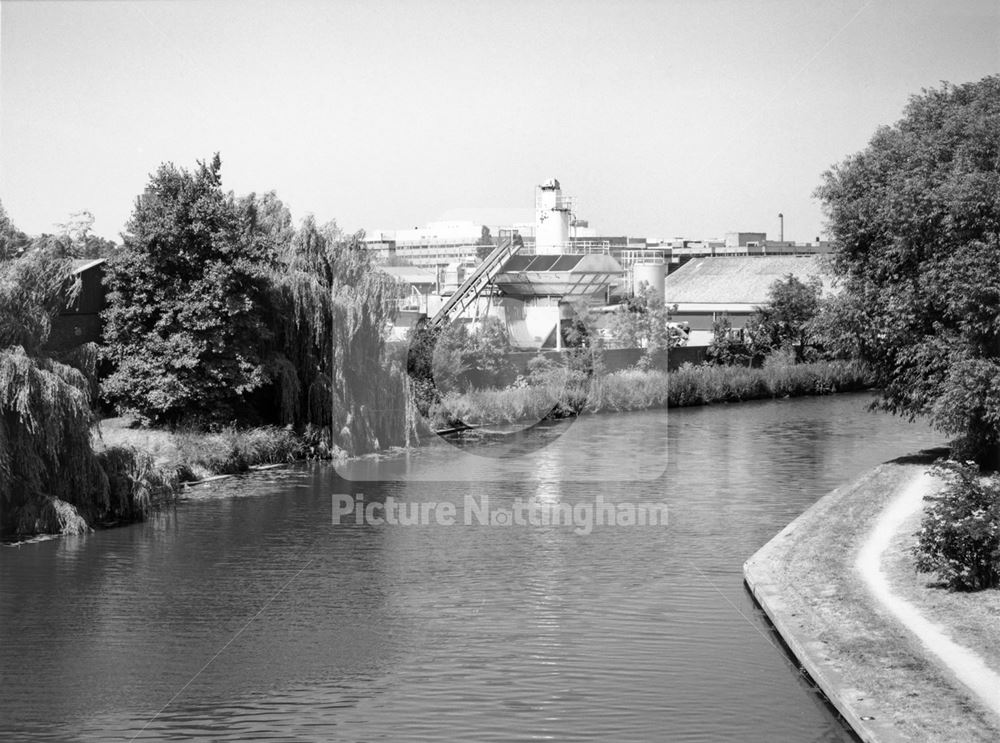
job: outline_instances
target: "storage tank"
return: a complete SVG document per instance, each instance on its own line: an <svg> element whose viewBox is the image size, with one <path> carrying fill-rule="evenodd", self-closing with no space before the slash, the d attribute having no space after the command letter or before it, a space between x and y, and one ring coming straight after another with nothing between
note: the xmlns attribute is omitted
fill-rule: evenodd
<svg viewBox="0 0 1000 743"><path fill-rule="evenodd" d="M540 255L564 253L569 243L569 227L572 214L572 199L563 196L559 182L554 177L538 187L536 193L536 253Z"/></svg>
<svg viewBox="0 0 1000 743"><path fill-rule="evenodd" d="M632 274L633 281L632 285L633 295L639 295L642 291L643 282L654 290L659 297L663 298L665 295L665 264L661 262L654 263L637 263L633 265Z"/></svg>

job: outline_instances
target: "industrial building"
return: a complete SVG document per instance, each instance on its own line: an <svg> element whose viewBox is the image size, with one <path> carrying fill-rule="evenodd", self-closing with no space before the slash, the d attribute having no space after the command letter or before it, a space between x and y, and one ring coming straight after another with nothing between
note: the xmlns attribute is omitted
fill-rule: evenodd
<svg viewBox="0 0 1000 743"><path fill-rule="evenodd" d="M716 256L693 258L666 277L665 286L666 303L677 306L674 318L691 326L689 345L707 345L711 340L713 322L724 314L728 316L734 328L741 328L757 308L767 303L770 288L775 281L791 275L804 282L813 275L822 280L824 295L834 294L837 290L833 283L833 275L825 257L813 255L757 255L753 256Z"/></svg>
<svg viewBox="0 0 1000 743"><path fill-rule="evenodd" d="M611 255L608 246L592 240L573 240L572 231L580 226L573 212L573 200L563 194L559 181L552 179L536 188L535 221L530 245L517 230L500 230L490 252L475 265L454 262L436 268L437 292L423 292L418 285L404 295L396 325L397 334L422 311L433 325L459 320L474 323L487 316L497 317L506 325L513 347L527 349L562 348L562 327L573 317L572 303L579 301L607 302L611 288L621 285L623 268ZM402 283L422 277L411 277L401 266L382 268ZM418 239L440 239L442 232L432 236L421 233ZM466 226L466 239L475 233ZM460 228L456 225L451 235L460 234ZM399 254L400 244L398 238L394 249ZM424 271L424 287L429 272Z"/></svg>
<svg viewBox="0 0 1000 743"><path fill-rule="evenodd" d="M602 236L576 213L575 199L563 193L559 181L553 178L535 188L535 221L514 226L484 225L474 220L437 221L420 228L370 233L366 241L383 268L401 283L400 309L395 334L399 338L422 316L436 323L460 318L473 323L488 315L504 320L514 346L526 349L560 348L562 340L561 327L571 319L572 305L582 300L605 306L648 289L665 297L667 304L678 304L675 320L690 327L689 345L709 344L713 321L725 312L737 328L766 301L773 281L791 274L803 280L815 274L823 280L827 292L833 292L831 274L821 257L833 251L833 243L818 240L812 244L769 239L764 231L728 231L724 239L692 240L677 238L657 241L625 236Z"/></svg>

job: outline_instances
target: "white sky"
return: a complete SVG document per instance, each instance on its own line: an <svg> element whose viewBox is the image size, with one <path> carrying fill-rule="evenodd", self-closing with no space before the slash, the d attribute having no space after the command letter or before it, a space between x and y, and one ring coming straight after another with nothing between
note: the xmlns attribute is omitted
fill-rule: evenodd
<svg viewBox="0 0 1000 743"><path fill-rule="evenodd" d="M777 238L779 210L785 214L785 239L810 240L820 234L823 216L812 194L824 169L864 146L878 125L897 121L909 95L941 81L966 82L1000 71L1000 3L990 0L955 3L846 0L769 2L733 0L558 2L545 1L435 2L420 0L381 2L35 2L4 0L0 6L0 198L13 221L30 234L51 230L71 212L89 208L96 216L95 232L116 239L151 172L164 160L188 167L220 150L225 188L241 193L275 189L298 219L310 212L350 230L418 226L456 209L533 207L534 185L555 176L599 233L654 237L711 237L732 230L762 230Z"/></svg>

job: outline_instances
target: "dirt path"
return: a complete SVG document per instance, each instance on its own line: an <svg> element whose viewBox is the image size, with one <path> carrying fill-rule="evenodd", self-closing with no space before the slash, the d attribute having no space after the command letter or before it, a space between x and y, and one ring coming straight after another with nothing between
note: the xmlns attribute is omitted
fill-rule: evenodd
<svg viewBox="0 0 1000 743"><path fill-rule="evenodd" d="M882 568L882 558L892 539L906 520L922 508L923 498L936 487L936 481L928 474L920 474L914 478L882 512L858 554L855 564L867 586L878 602L919 639L922 644L962 683L972 691L985 706L1000 717L1000 674L990 668L978 654L952 641L942 629L928 620L913 604L892 592L887 578Z"/></svg>

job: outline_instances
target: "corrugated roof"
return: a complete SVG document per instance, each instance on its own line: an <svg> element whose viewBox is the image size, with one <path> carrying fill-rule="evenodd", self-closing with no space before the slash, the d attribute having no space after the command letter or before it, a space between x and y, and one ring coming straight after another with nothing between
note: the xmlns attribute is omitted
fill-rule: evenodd
<svg viewBox="0 0 1000 743"><path fill-rule="evenodd" d="M817 276L823 281L824 293L833 293L833 276L822 256L744 256L740 257L709 257L693 259L666 277L666 301L670 304L678 303L763 305L768 301L768 292L773 282L790 274L803 281L812 276Z"/></svg>

